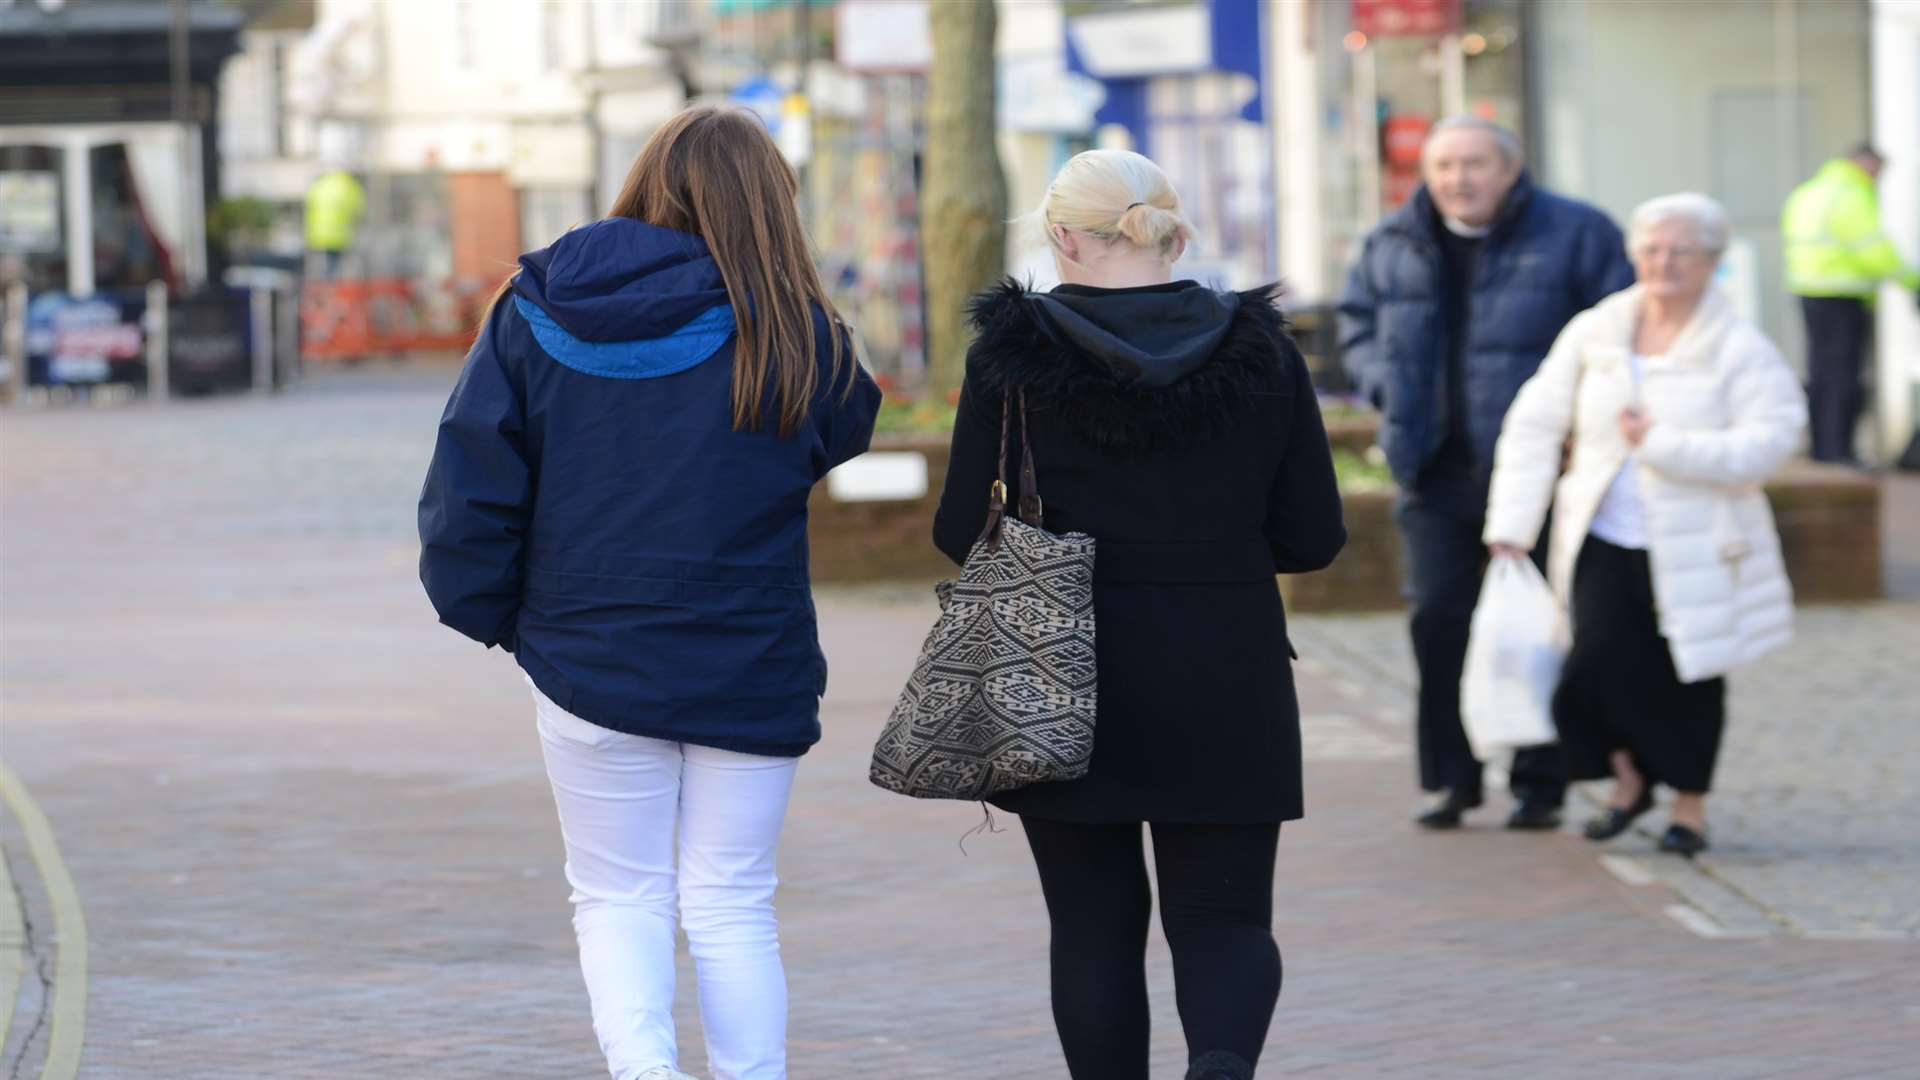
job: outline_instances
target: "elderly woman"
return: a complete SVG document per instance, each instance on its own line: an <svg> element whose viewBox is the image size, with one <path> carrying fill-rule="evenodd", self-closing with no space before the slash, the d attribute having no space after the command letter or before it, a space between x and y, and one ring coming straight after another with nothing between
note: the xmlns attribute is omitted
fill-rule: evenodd
<svg viewBox="0 0 1920 1080"><path fill-rule="evenodd" d="M1677 791L1661 850L1691 856L1707 848L1705 806L1724 725L1724 674L1790 639L1793 602L1762 483L1793 450L1807 419L1799 382L1761 331L1737 315L1711 280L1729 234L1725 212L1705 195L1676 194L1647 201L1632 216L1628 245L1639 283L1600 302L1569 323L1506 417L1496 450L1485 539L1495 557L1518 557L1532 548L1552 502L1549 577L1572 618L1572 645L1552 708L1575 779L1615 778L1609 808L1585 825L1589 840L1610 840L1652 807L1656 783ZM1570 435L1571 456L1563 476L1559 467Z"/></svg>

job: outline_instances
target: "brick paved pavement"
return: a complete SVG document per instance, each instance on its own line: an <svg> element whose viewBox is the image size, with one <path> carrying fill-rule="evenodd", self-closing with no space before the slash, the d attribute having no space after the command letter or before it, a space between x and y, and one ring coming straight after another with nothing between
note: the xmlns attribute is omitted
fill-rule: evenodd
<svg viewBox="0 0 1920 1080"><path fill-rule="evenodd" d="M285 398L0 415L0 691L5 755L50 815L85 904L93 953L84 1077L591 1077L599 1072L573 958L558 840L523 689L509 664L436 627L413 579L412 500L449 370L319 377ZM1404 711L1390 674L1349 667L1338 646L1362 620L1301 625L1311 818L1283 836L1276 910L1289 973L1263 1076L1910 1076L1920 1022L1920 975L1907 942L1698 938L1665 914L1683 899L1668 885L1627 886L1571 836L1510 836L1486 827L1434 838L1410 830ZM835 672L824 745L804 763L783 859L782 909L794 999L794 1076L860 1078L1061 1077L1048 1015L1038 894L1016 830L956 843L978 817L966 807L897 801L864 783L864 756L932 612L922 590L861 590L823 595L820 612ZM1181 1052L1164 956L1155 940L1155 1076L1178 1076ZM31 1076L34 986L26 985L3 1061ZM44 930L43 906L9 821L0 836L33 921ZM683 994L687 1066L702 1071L691 995Z"/></svg>

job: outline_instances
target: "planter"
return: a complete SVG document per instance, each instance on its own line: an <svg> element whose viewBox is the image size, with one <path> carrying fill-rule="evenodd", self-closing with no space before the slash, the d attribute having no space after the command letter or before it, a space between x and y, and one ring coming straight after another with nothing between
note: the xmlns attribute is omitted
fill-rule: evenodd
<svg viewBox="0 0 1920 1080"><path fill-rule="evenodd" d="M947 468L950 444L946 436L887 435L874 437L872 451L919 453L927 459L928 491L921 497L909 500L842 502L831 497L826 483L815 486L809 502L809 537L813 581L821 583L861 583L885 581L932 581L954 575L954 565L932 545L932 526Z"/></svg>
<svg viewBox="0 0 1920 1080"><path fill-rule="evenodd" d="M1379 421L1377 415L1362 415L1349 415L1326 418L1325 425L1329 441L1335 451L1344 450L1363 457L1377 440Z"/></svg>
<svg viewBox="0 0 1920 1080"><path fill-rule="evenodd" d="M1389 491L1343 492L1343 515L1348 534L1347 543L1330 568L1312 573L1279 576L1280 588L1290 612L1367 611L1396 610L1402 607L1399 535L1391 514L1396 493Z"/></svg>
<svg viewBox="0 0 1920 1080"><path fill-rule="evenodd" d="M1774 514L1786 567L1798 602L1837 602L1870 600L1883 597L1880 483L1873 475L1846 468L1795 460L1767 483L1766 491Z"/></svg>
<svg viewBox="0 0 1920 1080"><path fill-rule="evenodd" d="M1837 467L1795 461L1767 484L1789 576L1800 602L1842 602L1874 599L1882 596L1879 483L1869 475ZM949 446L946 437L897 435L875 438L873 450L923 454L927 461L928 491L913 499L849 503L833 499L824 484L814 490L810 503L813 578L820 583L931 581L952 576L955 567L931 545L932 522L945 477ZM1280 587L1291 610L1301 612L1378 611L1402 608L1399 533L1391 515L1396 491L1373 490L1342 493L1349 541L1337 561L1324 572L1280 576Z"/></svg>
<svg viewBox="0 0 1920 1080"><path fill-rule="evenodd" d="M812 574L817 583L838 584L896 581L932 581L954 575L954 565L931 544L932 525L946 471L950 445L945 437L895 435L876 437L872 450L922 454L926 459L929 491L914 499L846 503L833 498L824 484L815 489L809 503ZM1281 576L1279 585L1291 608L1301 611L1382 610L1400 607L1397 535L1391 519L1393 492L1352 492L1343 497L1350 541L1332 568L1314 574Z"/></svg>

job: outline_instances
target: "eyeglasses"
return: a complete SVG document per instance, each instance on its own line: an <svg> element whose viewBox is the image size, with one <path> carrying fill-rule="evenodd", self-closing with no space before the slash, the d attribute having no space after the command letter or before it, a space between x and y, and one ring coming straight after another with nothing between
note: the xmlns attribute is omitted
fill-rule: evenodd
<svg viewBox="0 0 1920 1080"><path fill-rule="evenodd" d="M1647 244L1635 246L1632 250L1634 257L1656 261L1669 255L1678 260L1695 258L1713 253L1711 249L1696 245L1680 245L1666 246Z"/></svg>

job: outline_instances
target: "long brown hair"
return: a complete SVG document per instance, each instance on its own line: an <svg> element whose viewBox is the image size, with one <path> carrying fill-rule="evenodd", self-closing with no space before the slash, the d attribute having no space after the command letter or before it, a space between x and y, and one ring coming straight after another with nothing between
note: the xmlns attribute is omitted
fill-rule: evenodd
<svg viewBox="0 0 1920 1080"><path fill-rule="evenodd" d="M737 109L700 105L679 113L653 135L639 154L610 210L610 216L630 218L702 237L720 272L737 326L731 397L734 429L758 431L769 386L779 415L778 435L788 437L804 422L818 385L811 306L816 304L826 316L832 341L831 385L848 373L844 395L853 389L847 350L851 333L824 290L811 257L797 206L799 180L758 118Z"/></svg>

